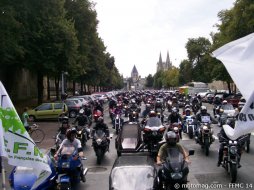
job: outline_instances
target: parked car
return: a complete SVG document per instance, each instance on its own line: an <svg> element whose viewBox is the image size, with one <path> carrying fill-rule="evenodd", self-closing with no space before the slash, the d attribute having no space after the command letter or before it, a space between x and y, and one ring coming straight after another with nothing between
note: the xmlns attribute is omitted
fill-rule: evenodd
<svg viewBox="0 0 254 190"><path fill-rule="evenodd" d="M81 105L74 100L67 99L63 102L68 106L68 109L69 117L74 118L76 117L79 112L80 108L81 110L82 105Z"/></svg>
<svg viewBox="0 0 254 190"><path fill-rule="evenodd" d="M157 171L154 164L153 160L148 156L129 155L125 155L125 156L118 157L114 163L109 178L109 189L111 190L115 189L120 190L135 190L133 189L142 190L152 190L157 188L157 181L156 179L157 175Z"/></svg>
<svg viewBox="0 0 254 190"><path fill-rule="evenodd" d="M28 110L27 112L31 121L34 121L38 119L58 119L61 114L69 112L68 111L68 106L64 103L57 102L53 103L44 103L33 109Z"/></svg>
<svg viewBox="0 0 254 190"><path fill-rule="evenodd" d="M203 102L209 103L212 104L215 94L211 92L212 93L209 93L204 97Z"/></svg>
<svg viewBox="0 0 254 190"><path fill-rule="evenodd" d="M238 107L238 104L242 96L241 94L232 94L230 95L224 99L227 100L228 103L231 103L234 107Z"/></svg>

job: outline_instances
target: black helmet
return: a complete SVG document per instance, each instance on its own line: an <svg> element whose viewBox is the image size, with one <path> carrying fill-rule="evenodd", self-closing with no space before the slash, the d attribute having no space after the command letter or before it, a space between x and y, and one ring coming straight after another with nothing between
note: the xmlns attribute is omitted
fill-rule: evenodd
<svg viewBox="0 0 254 190"><path fill-rule="evenodd" d="M170 145L176 145L177 139L177 137L175 133L176 132L170 131L166 133L166 142Z"/></svg>
<svg viewBox="0 0 254 190"><path fill-rule="evenodd" d="M73 141L73 139L71 139L71 135L74 134L75 134L76 136L77 132L76 128L70 128L72 129L68 129L66 132L66 136L68 140Z"/></svg>
<svg viewBox="0 0 254 190"><path fill-rule="evenodd" d="M62 124L68 124L69 122L69 118L66 116L65 116L61 118Z"/></svg>

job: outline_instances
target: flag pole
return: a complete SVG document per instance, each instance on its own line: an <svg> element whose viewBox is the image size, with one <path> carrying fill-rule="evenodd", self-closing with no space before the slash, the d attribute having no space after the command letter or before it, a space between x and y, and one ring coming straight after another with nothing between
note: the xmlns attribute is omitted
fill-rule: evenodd
<svg viewBox="0 0 254 190"><path fill-rule="evenodd" d="M6 181L5 174L4 161L1 154L0 153L0 169L2 170L0 170L2 174L2 189L5 190L6 190ZM3 98L7 95L2 95L1 98L1 108L3 104ZM1 146L1 142L0 144ZM0 152L1 153L1 149Z"/></svg>
<svg viewBox="0 0 254 190"><path fill-rule="evenodd" d="M2 189L5 190L6 190L6 182L5 175L4 162L2 158L2 156L0 156L0 162L1 160L0 165L2 176Z"/></svg>

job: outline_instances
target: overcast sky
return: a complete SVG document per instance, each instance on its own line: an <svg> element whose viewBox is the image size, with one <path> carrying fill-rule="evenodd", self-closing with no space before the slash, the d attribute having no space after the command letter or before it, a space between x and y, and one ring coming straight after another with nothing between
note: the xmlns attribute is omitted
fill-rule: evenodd
<svg viewBox="0 0 254 190"><path fill-rule="evenodd" d="M155 74L160 52L162 56L162 61L166 61L167 50L174 66L178 67L181 61L187 58L187 54L185 46L189 38L205 37L210 39L209 33L216 30L215 24L219 22L217 15L219 11L232 8L235 0L91 0L96 3L95 8L97 12L99 21L98 30L100 36L103 40L108 52L115 57L115 64L121 74L125 77L129 77L132 69L135 64L140 76L145 77L149 74Z"/></svg>

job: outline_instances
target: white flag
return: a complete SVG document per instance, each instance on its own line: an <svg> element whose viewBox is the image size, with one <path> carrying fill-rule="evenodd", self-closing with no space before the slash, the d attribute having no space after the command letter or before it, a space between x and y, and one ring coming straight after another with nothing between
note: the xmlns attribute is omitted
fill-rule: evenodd
<svg viewBox="0 0 254 190"><path fill-rule="evenodd" d="M253 96L254 90L254 80L253 76L254 64L254 33L251 34L237 40L231 42L214 51L213 56L222 61L228 72L235 83L241 92L243 96L247 101L247 102L242 110L239 118L235 126L234 130L228 126L224 126L226 134L234 140L242 135L249 133L254 131L254 125L253 116L254 112L253 108L254 94Z"/></svg>
<svg viewBox="0 0 254 190"><path fill-rule="evenodd" d="M47 158L41 152L29 135L23 125L9 97L3 85L0 80L0 154L8 159L8 164L15 166L20 166L34 168L38 171L37 175L39 176L40 173L45 170L51 173L51 170L48 164Z"/></svg>

